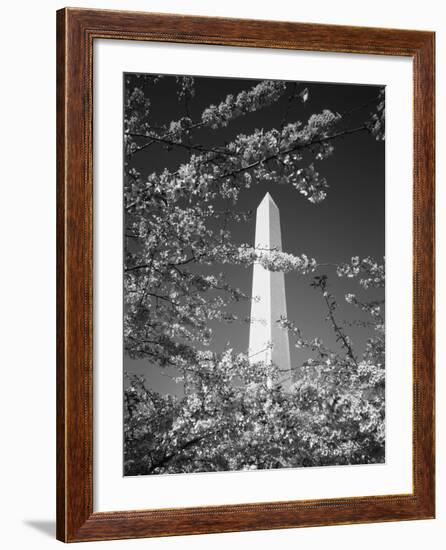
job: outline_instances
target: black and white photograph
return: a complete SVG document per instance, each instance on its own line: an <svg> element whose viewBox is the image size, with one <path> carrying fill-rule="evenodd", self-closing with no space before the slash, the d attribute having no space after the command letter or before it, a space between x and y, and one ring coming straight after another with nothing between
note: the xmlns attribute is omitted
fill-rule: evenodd
<svg viewBox="0 0 446 550"><path fill-rule="evenodd" d="M123 78L124 101L123 254L123 349L124 476L381 464L385 462L385 86L301 81L253 80L207 76L124 73Z"/></svg>

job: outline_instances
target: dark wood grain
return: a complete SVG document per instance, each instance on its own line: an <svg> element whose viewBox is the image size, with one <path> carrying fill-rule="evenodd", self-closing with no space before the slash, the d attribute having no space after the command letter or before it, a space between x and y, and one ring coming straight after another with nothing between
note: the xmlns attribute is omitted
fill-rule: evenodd
<svg viewBox="0 0 446 550"><path fill-rule="evenodd" d="M434 34L430 32L169 15L65 8L57 13L57 535L61 541L82 541L310 526L430 518L434 517L435 496L434 453ZM413 358L413 490L411 494L305 501L280 502L163 510L93 512L93 399L92 395L93 301L93 204L92 95L93 41L98 38L196 43L319 51L408 56L414 60L414 172L413 195L414 205Z"/></svg>

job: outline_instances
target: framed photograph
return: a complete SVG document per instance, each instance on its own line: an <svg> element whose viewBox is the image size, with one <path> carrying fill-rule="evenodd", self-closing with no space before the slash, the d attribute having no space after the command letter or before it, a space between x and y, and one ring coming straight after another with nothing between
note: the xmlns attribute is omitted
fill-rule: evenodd
<svg viewBox="0 0 446 550"><path fill-rule="evenodd" d="M435 505L434 407L434 33L415 31L64 8L57 13L57 231L57 330L57 538L69 542L433 518Z"/></svg>

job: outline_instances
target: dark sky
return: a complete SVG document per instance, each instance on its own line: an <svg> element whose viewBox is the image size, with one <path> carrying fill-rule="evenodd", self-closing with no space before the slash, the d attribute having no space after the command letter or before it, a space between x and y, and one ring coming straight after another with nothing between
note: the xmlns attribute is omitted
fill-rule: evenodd
<svg viewBox="0 0 446 550"><path fill-rule="evenodd" d="M326 199L320 204L312 204L290 186L273 184L253 184L250 189L242 191L237 207L241 210L255 210L268 190L280 209L283 251L299 255L304 253L322 263L345 263L353 256L382 258L385 253L385 142L379 142L366 132L361 132L336 141L334 155L323 161L315 161L315 167L327 180L330 187ZM336 276L334 268L325 267L307 276L289 274L285 275L288 317L296 323L307 338L322 337L326 343L336 347L320 294L309 286L314 275L327 274L329 278L330 289L339 300L338 318L346 320L361 319L358 310L344 301L344 294L350 291L365 296L356 283ZM345 118L342 127L354 128L361 125L373 106L357 109L375 98L379 91L378 86L301 82L299 88L309 88L309 99L306 104L295 101L287 116L287 123L299 120L305 123L311 115L326 109L342 113L356 110ZM277 103L260 111L237 119L226 128L213 131L208 129L195 132L196 142L206 145L222 144L241 132L248 134L256 128L268 129L279 126L287 110L288 98L287 92ZM256 80L199 77L195 79L196 94L190 105L191 118L198 121L204 108L213 103L218 104L229 93L236 94L257 84ZM152 125L156 126L184 116L184 104L177 100L175 76L162 78L151 90ZM154 146L134 156L135 166L143 175L166 168L173 169L188 158L177 148L167 153L161 146ZM222 351L227 344L239 351L248 351L249 325L243 323L229 324L213 324L214 333L213 350ZM169 377L160 373L158 367L153 368L145 361L134 361L124 356L124 370L146 375L149 385L161 392L179 392ZM250 295L253 270L234 266L224 268L228 281ZM254 244L255 216L247 223L234 224L230 227L235 242ZM361 351L366 340L371 334L366 328L350 327L346 330ZM299 364L309 356L291 346L292 365ZM249 316L250 302L241 302L233 310L243 318ZM383 291L367 291L369 298L383 298ZM222 266L216 266L215 271L222 272ZM294 83L288 83L290 92Z"/></svg>

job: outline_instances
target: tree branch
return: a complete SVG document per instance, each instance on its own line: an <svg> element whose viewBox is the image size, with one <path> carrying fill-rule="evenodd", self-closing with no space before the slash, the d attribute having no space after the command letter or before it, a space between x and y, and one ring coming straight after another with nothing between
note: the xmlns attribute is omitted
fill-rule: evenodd
<svg viewBox="0 0 446 550"><path fill-rule="evenodd" d="M152 135L148 135L128 132L127 135L134 137L143 138L150 138L151 141L140 147L136 150L141 150L154 142L162 143L172 147L174 146L178 147L183 148L189 151L193 151L195 150L202 153L213 153L219 155L234 156L233 154L227 151L218 149L208 148L201 145L196 145L188 144L181 142L170 140L165 137L161 137Z"/></svg>

